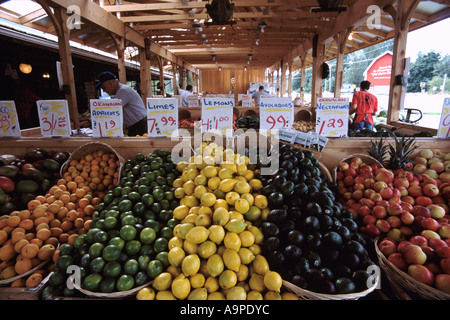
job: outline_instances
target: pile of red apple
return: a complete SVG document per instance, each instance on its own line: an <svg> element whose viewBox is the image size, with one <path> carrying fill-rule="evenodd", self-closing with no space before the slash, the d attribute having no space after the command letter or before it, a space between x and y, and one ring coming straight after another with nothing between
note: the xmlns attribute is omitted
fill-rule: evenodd
<svg viewBox="0 0 450 320"><path fill-rule="evenodd" d="M374 164L365 164L360 157L355 157L347 162L341 162L337 168L336 179L339 198L344 207L350 211L360 226L360 230L374 237L380 236L384 238L379 244L380 251L395 265L412 276L416 280L433 286L450 294L450 218L449 211L450 189L450 152L446 154L428 149L423 149L414 157L412 162L406 170L401 169L393 170L381 168Z"/></svg>

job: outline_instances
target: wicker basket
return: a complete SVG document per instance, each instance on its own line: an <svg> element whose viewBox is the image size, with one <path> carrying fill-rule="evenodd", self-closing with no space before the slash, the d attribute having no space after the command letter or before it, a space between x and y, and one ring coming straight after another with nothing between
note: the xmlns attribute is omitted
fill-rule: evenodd
<svg viewBox="0 0 450 320"><path fill-rule="evenodd" d="M48 264L51 259L49 259L44 261L43 261L38 265L24 273L4 280L0 280L0 286L7 286L9 285L16 280L23 278L42 268L47 264Z"/></svg>
<svg viewBox="0 0 450 320"><path fill-rule="evenodd" d="M377 288L379 284L380 280L380 276L381 275L377 274L375 279L375 283L371 287L366 290L359 292L347 294L327 294L314 292L307 290L301 288L285 280L282 282L284 287L288 290L295 294L302 300L356 300L362 298L366 296Z"/></svg>
<svg viewBox="0 0 450 320"><path fill-rule="evenodd" d="M410 292L419 296L420 298L428 300L450 300L450 294L448 294L435 288L417 281L408 274L404 272L391 263L381 252L378 248L378 241L380 241L380 237L375 238L375 247L380 267L385 272L386 276L391 283L394 290L402 296L402 298L407 299L409 298L407 293Z"/></svg>
<svg viewBox="0 0 450 320"><path fill-rule="evenodd" d="M114 299L118 299L125 298L131 296L135 294L140 290L151 285L153 281L154 280L151 281L138 287L136 287L126 291L121 291L109 293L94 292L83 289L74 283L74 286L76 290L85 295L92 298Z"/></svg>
<svg viewBox="0 0 450 320"><path fill-rule="evenodd" d="M348 162L353 158L357 157L361 158L364 163L367 164L371 165L372 164L376 164L379 168L383 168L384 167L379 161L372 157L368 155L364 154L358 154L352 154L347 156L342 159L341 159L339 163L344 162ZM335 168L333 173L335 181L337 176L338 166Z"/></svg>

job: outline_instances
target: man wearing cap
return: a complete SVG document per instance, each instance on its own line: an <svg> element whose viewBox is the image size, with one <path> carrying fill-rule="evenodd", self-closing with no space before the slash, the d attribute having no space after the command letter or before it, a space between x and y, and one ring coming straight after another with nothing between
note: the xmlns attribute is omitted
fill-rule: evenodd
<svg viewBox="0 0 450 320"><path fill-rule="evenodd" d="M110 72L106 71L99 74L98 77L99 82L95 85L96 89L101 88L109 95L113 98L122 100L123 118L124 127L128 129L128 136L142 135L147 132L147 115L146 108L139 94L132 88L119 82L115 75Z"/></svg>

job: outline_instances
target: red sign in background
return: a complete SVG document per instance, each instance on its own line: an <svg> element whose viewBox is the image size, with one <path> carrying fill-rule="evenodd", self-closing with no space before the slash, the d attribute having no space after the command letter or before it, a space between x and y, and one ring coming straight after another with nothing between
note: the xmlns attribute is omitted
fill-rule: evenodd
<svg viewBox="0 0 450 320"><path fill-rule="evenodd" d="M392 54L389 52L387 52L375 59L365 72L367 81L371 82L371 86L389 86L390 84L391 73L392 63Z"/></svg>

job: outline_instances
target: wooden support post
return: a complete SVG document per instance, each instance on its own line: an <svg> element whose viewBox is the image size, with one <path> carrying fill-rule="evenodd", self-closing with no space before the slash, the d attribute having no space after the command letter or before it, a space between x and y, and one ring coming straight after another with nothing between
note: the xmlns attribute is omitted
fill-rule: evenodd
<svg viewBox="0 0 450 320"><path fill-rule="evenodd" d="M164 74L164 69L163 69L165 61L164 61L165 59L164 58L157 55L158 56L156 56L159 68L159 90L158 94L164 96L165 94Z"/></svg>
<svg viewBox="0 0 450 320"><path fill-rule="evenodd" d="M305 76L305 71L306 57L306 53L302 53L299 57L301 61L300 81L300 94L301 104L303 105L304 98Z"/></svg>
<svg viewBox="0 0 450 320"><path fill-rule="evenodd" d="M283 60L281 60L281 76L280 87L281 85L280 93L280 97L283 97L285 93L286 89L286 66Z"/></svg>
<svg viewBox="0 0 450 320"><path fill-rule="evenodd" d="M185 89L185 85L184 80L185 76L184 78L183 73L184 69L185 71L184 67L179 67L179 85L181 89Z"/></svg>
<svg viewBox="0 0 450 320"><path fill-rule="evenodd" d="M279 68L277 69L277 73L276 90L276 94L279 98L281 91L281 87L280 89L281 83L281 68Z"/></svg>
<svg viewBox="0 0 450 320"><path fill-rule="evenodd" d="M126 82L126 77L125 56L124 57L125 50L125 41L124 37L121 37L112 33L110 33L111 37L112 38L117 50L118 60L118 76L119 82L125 84Z"/></svg>
<svg viewBox="0 0 450 320"><path fill-rule="evenodd" d="M293 80L292 69L293 61L291 60L288 64L289 75L288 82L288 93L289 97L291 97L292 91L292 78Z"/></svg>
<svg viewBox="0 0 450 320"><path fill-rule="evenodd" d="M405 57L408 29L409 31L409 22L412 15L420 1L418 0L399 0L396 9L390 6L384 10L393 16L395 31L393 49L392 65L389 96L387 123L389 124L399 120L399 116L401 107L401 98L403 85L397 84L396 77L403 75L405 66Z"/></svg>
<svg viewBox="0 0 450 320"><path fill-rule="evenodd" d="M336 60L335 86L334 91L334 97L341 97L341 90L343 82L343 66L344 62L345 50L347 40L352 28L348 28L347 30L339 32L335 37L335 41L338 48L338 52Z"/></svg>
<svg viewBox="0 0 450 320"><path fill-rule="evenodd" d="M145 104L146 102L146 98L150 97L152 96L151 87L151 79L150 60L147 59L144 49L140 48L140 80L141 96Z"/></svg>
<svg viewBox="0 0 450 320"><path fill-rule="evenodd" d="M323 88L322 85L322 68L324 53L324 49L325 47L323 43L316 43L316 53L313 57L312 81L311 105L312 109L315 110L317 103L317 98L321 97Z"/></svg>
<svg viewBox="0 0 450 320"><path fill-rule="evenodd" d="M173 77L172 82L174 93L174 95L178 95L178 86L179 84L177 82L177 67L176 65L172 63L172 69Z"/></svg>

